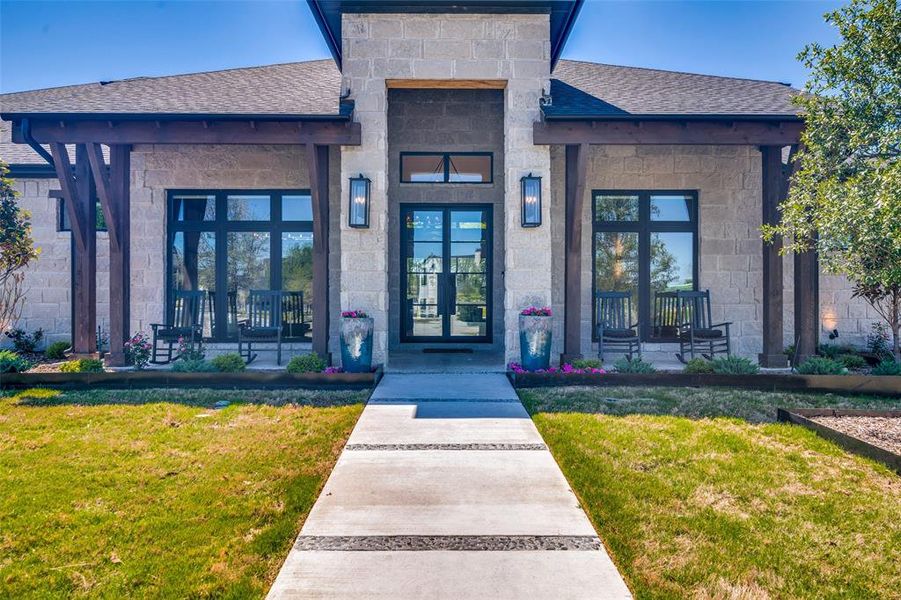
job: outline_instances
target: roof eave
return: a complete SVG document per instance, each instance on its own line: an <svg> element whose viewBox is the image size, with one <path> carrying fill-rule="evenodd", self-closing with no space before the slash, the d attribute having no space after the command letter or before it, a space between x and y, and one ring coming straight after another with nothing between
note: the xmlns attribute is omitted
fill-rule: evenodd
<svg viewBox="0 0 901 600"><path fill-rule="evenodd" d="M545 121L683 121L687 120L704 121L753 121L776 122L803 122L803 117L796 114L767 114L753 113L749 114L733 113L671 113L637 114L632 113L623 115L569 114L560 115L548 114L541 112Z"/></svg>
<svg viewBox="0 0 901 600"><path fill-rule="evenodd" d="M552 74L565 46L574 24L577 19L585 0L576 0L573 4L559 37L555 42L551 52L550 70Z"/></svg>
<svg viewBox="0 0 901 600"><path fill-rule="evenodd" d="M287 122L314 121L349 121L352 117L352 105L350 109L337 114L285 114L265 113L261 114L239 113L121 113L91 112L61 113L39 112L6 112L0 113L0 119L8 121L15 121L27 118L32 119L71 121L99 120L134 121L274 121Z"/></svg>

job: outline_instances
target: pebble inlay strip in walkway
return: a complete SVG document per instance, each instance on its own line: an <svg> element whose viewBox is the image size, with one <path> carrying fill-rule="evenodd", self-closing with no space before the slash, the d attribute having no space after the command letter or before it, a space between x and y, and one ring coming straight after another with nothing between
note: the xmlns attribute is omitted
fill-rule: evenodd
<svg viewBox="0 0 901 600"><path fill-rule="evenodd" d="M312 536L300 535L295 544L295 549L302 551L596 551L603 548L601 541L596 536L493 536L489 535L403 536Z"/></svg>
<svg viewBox="0 0 901 600"><path fill-rule="evenodd" d="M510 403L519 404L520 400L517 398L512 399L506 398L433 398L411 397L403 398L371 398L367 404L407 404L412 403L435 402L460 403L460 402L471 403Z"/></svg>
<svg viewBox="0 0 901 600"><path fill-rule="evenodd" d="M378 451L431 450L445 450L506 451L542 451L547 450L546 444L532 443L438 443L434 444L422 443L398 444L382 444L357 443L346 445L344 449L348 451Z"/></svg>

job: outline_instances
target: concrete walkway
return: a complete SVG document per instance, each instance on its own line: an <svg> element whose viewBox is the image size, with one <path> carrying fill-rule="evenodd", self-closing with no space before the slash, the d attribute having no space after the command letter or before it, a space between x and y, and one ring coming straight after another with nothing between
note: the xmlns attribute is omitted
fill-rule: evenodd
<svg viewBox="0 0 901 600"><path fill-rule="evenodd" d="M632 597L506 377L498 374L444 375L414 374L387 374L373 394L273 586L268 598L415 599L512 599L627 598Z"/></svg>

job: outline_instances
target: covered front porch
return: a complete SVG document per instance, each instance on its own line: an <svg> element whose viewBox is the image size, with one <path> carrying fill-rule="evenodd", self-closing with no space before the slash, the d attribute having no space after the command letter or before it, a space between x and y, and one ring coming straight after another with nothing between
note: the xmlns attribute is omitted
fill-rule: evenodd
<svg viewBox="0 0 901 600"><path fill-rule="evenodd" d="M72 348L75 355L94 355L98 352L97 283L97 220L93 211L101 209L109 239L109 365L125 365L124 343L135 330L150 332L150 324L172 324L180 292L202 292L202 330L211 354L235 348L237 321L245 314L249 289L284 290L286 316L283 326L285 354L314 351L328 358L330 314L335 314L338 293L329 289L339 268L336 253L330 253L330 219L336 220L340 182L329 165L338 161L340 147L360 144L360 127L344 115L331 118L277 117L266 115L153 115L69 115L58 118L13 114L13 142L29 144L53 165L61 189L57 193L72 230ZM225 257L236 252L247 245L250 258L239 265ZM269 352L261 352L261 368L268 365ZM295 268L289 266L295 257L301 264Z"/></svg>
<svg viewBox="0 0 901 600"><path fill-rule="evenodd" d="M596 294L617 290L631 292L631 316L643 354L664 371L680 369L678 335L669 320L678 290L709 290L713 322L732 322L732 353L756 358L763 368L787 368L784 348L794 342L802 359L815 353L819 333L817 257L812 253L795 255L787 270L779 253L782 243L763 244L758 226L778 221L778 205L787 192L791 169L790 154L799 142L802 122L796 119L630 118L579 120L547 117L533 127L534 143L551 146L552 176L556 176L551 211L558 216L554 239L554 310L561 316L554 333L560 339L561 363L598 355Z"/></svg>

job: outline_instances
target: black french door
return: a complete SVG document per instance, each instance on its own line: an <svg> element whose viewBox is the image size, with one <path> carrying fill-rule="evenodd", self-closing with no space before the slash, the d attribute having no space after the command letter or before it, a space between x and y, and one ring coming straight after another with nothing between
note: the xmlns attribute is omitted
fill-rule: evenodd
<svg viewBox="0 0 901 600"><path fill-rule="evenodd" d="M401 342L491 342L492 284L492 206L484 204L422 205L401 204L401 265Z"/></svg>

